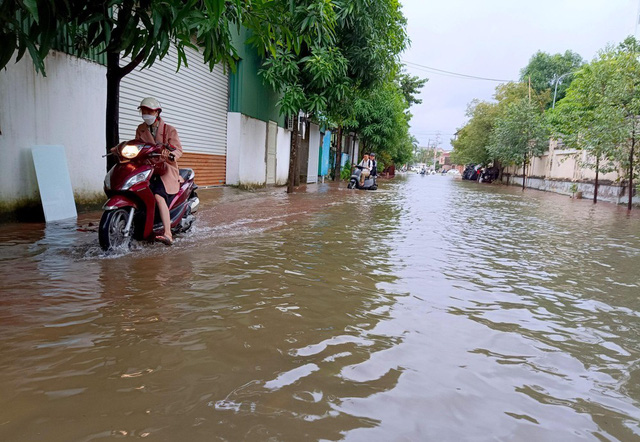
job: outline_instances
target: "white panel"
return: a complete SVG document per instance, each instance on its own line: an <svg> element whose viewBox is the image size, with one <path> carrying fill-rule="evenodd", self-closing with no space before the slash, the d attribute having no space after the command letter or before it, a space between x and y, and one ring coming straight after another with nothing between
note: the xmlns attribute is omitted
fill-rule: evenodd
<svg viewBox="0 0 640 442"><path fill-rule="evenodd" d="M291 138L292 131L279 127L278 126L277 149L277 165L276 169L277 171L276 184L281 185L285 185L288 179L289 162L290 158Z"/></svg>
<svg viewBox="0 0 640 442"><path fill-rule="evenodd" d="M120 140L133 138L138 125L142 122L137 107L142 99L148 96L156 97L163 106L162 118L169 124L176 127L185 152L225 155L227 138L228 78L221 64L217 65L211 73L207 64L202 63L202 54L190 48L186 48L188 67L183 66L177 73L177 51L172 47L164 59L155 63L151 68L133 71L122 80L120 91Z"/></svg>
<svg viewBox="0 0 640 442"><path fill-rule="evenodd" d="M77 213L66 158L64 146L34 146L32 150L33 160L36 172L41 199L46 222L57 221L77 217Z"/></svg>
<svg viewBox="0 0 640 442"><path fill-rule="evenodd" d="M246 185L264 185L266 182L266 160L265 155L267 126L266 122L242 115L240 119L241 123L241 138L238 148L240 149L239 174L239 183ZM230 149L235 147L230 146Z"/></svg>
<svg viewBox="0 0 640 442"><path fill-rule="evenodd" d="M319 151L320 145L321 136L320 138L319 125L311 124L309 134L309 154L307 174L307 183L317 183L318 179Z"/></svg>
<svg viewBox="0 0 640 442"><path fill-rule="evenodd" d="M277 138L277 129L278 131L277 123L270 120L268 124L267 143L267 184L275 184L276 180Z"/></svg>

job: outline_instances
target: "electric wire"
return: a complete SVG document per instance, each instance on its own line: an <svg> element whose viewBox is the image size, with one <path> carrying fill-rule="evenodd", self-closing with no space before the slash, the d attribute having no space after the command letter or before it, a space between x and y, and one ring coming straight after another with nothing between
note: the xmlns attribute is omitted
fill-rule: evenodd
<svg viewBox="0 0 640 442"><path fill-rule="evenodd" d="M445 76L453 78L467 79L471 79L489 81L504 83L514 81L510 80L499 79L477 76L470 75L458 73L435 68L404 60L401 61L409 66L416 69L420 69L433 74Z"/></svg>

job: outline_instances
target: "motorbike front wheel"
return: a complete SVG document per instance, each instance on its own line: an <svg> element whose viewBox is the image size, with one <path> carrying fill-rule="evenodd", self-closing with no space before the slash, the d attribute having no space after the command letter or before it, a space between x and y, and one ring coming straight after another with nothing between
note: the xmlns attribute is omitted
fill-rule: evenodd
<svg viewBox="0 0 640 442"><path fill-rule="evenodd" d="M348 185L348 189L353 189L356 185L356 181L354 180L350 180L349 184Z"/></svg>
<svg viewBox="0 0 640 442"><path fill-rule="evenodd" d="M125 236L125 229L129 215L129 210L121 208L104 212L101 218L98 231L99 233L99 244L104 251L120 247L127 243L133 235L133 223L130 229L128 236Z"/></svg>

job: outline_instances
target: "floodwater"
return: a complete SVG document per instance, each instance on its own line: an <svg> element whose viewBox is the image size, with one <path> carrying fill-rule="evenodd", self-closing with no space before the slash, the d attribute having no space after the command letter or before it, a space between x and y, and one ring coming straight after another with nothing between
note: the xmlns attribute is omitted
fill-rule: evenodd
<svg viewBox="0 0 640 442"><path fill-rule="evenodd" d="M195 230L178 238L174 247L146 243L105 257L89 224L97 222L101 213L85 214L72 225L0 224L0 441L92 441L139 438L157 441L320 440L378 441L467 440L571 441L576 440L640 440L640 216L619 207L530 190L464 182L450 177L412 175L383 182L377 192L361 192L323 183L288 197L281 188L247 193L232 188L201 190L203 204Z"/></svg>

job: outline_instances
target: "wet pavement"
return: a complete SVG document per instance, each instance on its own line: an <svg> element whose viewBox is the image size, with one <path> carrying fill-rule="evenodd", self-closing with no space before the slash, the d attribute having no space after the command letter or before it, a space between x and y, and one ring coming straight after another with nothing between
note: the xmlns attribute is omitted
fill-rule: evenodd
<svg viewBox="0 0 640 442"><path fill-rule="evenodd" d="M195 228L170 247L159 244L134 244L132 249L104 255L90 224L99 221L100 213L84 214L73 224L0 224L0 441L97 441L132 437L160 441L261 440L640 440L640 211L629 214L624 208L535 191L464 182L451 177L410 175L381 183L379 191L365 192L323 183L288 197L282 188L253 192L227 188L201 190L202 207Z"/></svg>

